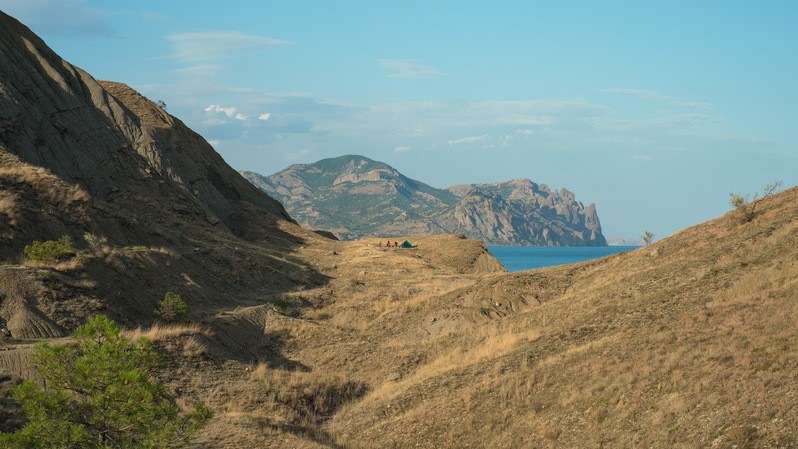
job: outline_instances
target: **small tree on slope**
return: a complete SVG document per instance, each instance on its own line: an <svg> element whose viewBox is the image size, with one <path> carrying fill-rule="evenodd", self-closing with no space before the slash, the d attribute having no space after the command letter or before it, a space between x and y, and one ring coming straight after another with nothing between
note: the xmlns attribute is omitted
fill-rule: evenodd
<svg viewBox="0 0 798 449"><path fill-rule="evenodd" d="M28 422L25 427L13 433L0 435L0 447L39 448L63 447L78 448L163 448L182 447L188 444L193 435L209 421L212 412L204 405L197 406L190 412L183 414L173 398L166 393L162 384L153 378L158 364L158 355L146 338L131 343L108 317L97 315L73 333L73 342L59 345L39 344L33 355L43 387L29 380L15 387L12 394L21 405Z"/></svg>
<svg viewBox="0 0 798 449"><path fill-rule="evenodd" d="M757 192L749 202L749 196L736 193L729 193L731 206L740 213L741 222L746 223L752 221L756 214L756 207L760 201L777 191L782 184L782 180L776 180L774 183L766 185L764 189L764 193L761 198Z"/></svg>

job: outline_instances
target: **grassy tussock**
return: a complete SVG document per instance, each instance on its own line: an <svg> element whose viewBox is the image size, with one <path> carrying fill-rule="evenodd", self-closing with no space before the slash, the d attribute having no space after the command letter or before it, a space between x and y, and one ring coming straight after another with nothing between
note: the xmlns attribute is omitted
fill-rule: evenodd
<svg viewBox="0 0 798 449"><path fill-rule="evenodd" d="M127 337L134 341L144 337L154 342L172 339L178 337L189 335L199 335L212 336L212 332L207 328L195 323L189 323L187 324L174 324L164 325L156 324L148 328L144 329L140 327L126 332L125 333Z"/></svg>
<svg viewBox="0 0 798 449"><path fill-rule="evenodd" d="M534 329L517 332L513 332L493 327L476 332L471 343L467 343L457 348L441 348L437 357L433 358L430 362L419 367L416 371L397 382L386 382L369 394L364 401L387 402L392 400L399 394L406 391L413 386L421 384L430 379L455 371L503 357L518 347L521 342L528 343L539 338L539 333Z"/></svg>
<svg viewBox="0 0 798 449"><path fill-rule="evenodd" d="M11 226L16 226L18 219L18 212L16 206L17 199L15 195L9 192L4 191L0 190L0 213L6 216L8 220L8 224Z"/></svg>
<svg viewBox="0 0 798 449"><path fill-rule="evenodd" d="M0 177L18 184L26 184L31 186L37 193L41 197L51 204L64 207L72 205L74 203L86 203L92 198L86 191L77 186L66 184L59 178L44 168L31 166L23 164L17 164L9 166L0 166Z"/></svg>
<svg viewBox="0 0 798 449"><path fill-rule="evenodd" d="M785 277L785 273L794 272L798 272L798 265L794 262L786 266L782 265L763 268L753 272L744 275L735 280L729 288L719 292L714 296L715 302L719 303L738 300L760 295L764 292L772 289L790 287L798 284L798 277L792 276Z"/></svg>
<svg viewBox="0 0 798 449"><path fill-rule="evenodd" d="M221 410L226 416L245 417L258 422L265 427L290 429L294 432L304 433L313 433L317 431L318 424L330 417L341 405L360 397L366 392L365 384L330 374L277 370L269 368L267 363L261 363L252 367L248 377L247 388L237 388L228 383L217 388L209 394L215 403L222 403Z"/></svg>

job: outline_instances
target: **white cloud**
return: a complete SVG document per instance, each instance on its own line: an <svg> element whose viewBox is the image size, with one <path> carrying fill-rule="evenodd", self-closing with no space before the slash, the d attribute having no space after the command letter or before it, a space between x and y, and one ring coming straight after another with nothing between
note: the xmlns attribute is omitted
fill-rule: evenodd
<svg viewBox="0 0 798 449"><path fill-rule="evenodd" d="M235 115L235 119L239 120L240 121L246 121L248 118L248 116L244 114L238 113Z"/></svg>
<svg viewBox="0 0 798 449"><path fill-rule="evenodd" d="M168 40L172 42L173 50L171 57L182 62L205 62L229 58L244 52L257 50L272 46L291 43L287 41L232 31L211 31L207 32L180 33L167 36Z"/></svg>
<svg viewBox="0 0 798 449"><path fill-rule="evenodd" d="M263 121L267 121L270 119L271 115L271 113L263 113L258 116L258 119Z"/></svg>
<svg viewBox="0 0 798 449"><path fill-rule="evenodd" d="M448 141L449 146L459 145L464 144L473 144L478 143L485 142L490 139L490 135L485 134L478 136L465 136L461 138Z"/></svg>
<svg viewBox="0 0 798 449"><path fill-rule="evenodd" d="M432 67L420 64L408 60L386 59L377 61L380 67L391 71L390 77L410 79L428 78L444 76L446 75L444 73Z"/></svg>
<svg viewBox="0 0 798 449"><path fill-rule="evenodd" d="M212 79L221 72L224 68L223 66L216 64L196 64L191 66L173 70L170 72L178 74L181 78L202 79Z"/></svg>
<svg viewBox="0 0 798 449"><path fill-rule="evenodd" d="M221 142L221 140L215 139L213 140L208 140L207 142L212 146L215 148L217 148L220 146Z"/></svg>
<svg viewBox="0 0 798 449"><path fill-rule="evenodd" d="M411 149L411 147L407 146L399 146L395 148L394 149L393 151L397 153L402 153L409 152Z"/></svg>
<svg viewBox="0 0 798 449"><path fill-rule="evenodd" d="M612 88L608 89L601 89L600 92L614 94L632 96L640 99L660 101L666 102L672 106L691 109L700 109L705 110L712 109L712 105L708 103L700 102L664 94L654 91L642 89L616 88Z"/></svg>
<svg viewBox="0 0 798 449"><path fill-rule="evenodd" d="M231 118L235 117L237 112L237 108L232 106L228 107L224 107L220 105L216 104L211 104L204 109L205 112L220 113L224 113L227 117Z"/></svg>

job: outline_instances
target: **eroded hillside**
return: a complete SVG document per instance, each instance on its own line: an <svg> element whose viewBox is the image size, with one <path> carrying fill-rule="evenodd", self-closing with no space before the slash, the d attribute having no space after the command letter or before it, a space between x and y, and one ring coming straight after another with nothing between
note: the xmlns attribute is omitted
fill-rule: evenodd
<svg viewBox="0 0 798 449"><path fill-rule="evenodd" d="M760 216L745 224L736 212L684 231L648 247L581 264L516 273L464 273L467 261L481 258L478 244L454 237L414 238L415 250L386 248L381 240L325 243L301 247L295 254L332 280L322 288L299 290L283 296L280 303L255 306L229 313L256 335L260 328L270 341L260 359L208 363L203 371L178 356L183 376L175 381L189 397L208 393L220 415L199 441L211 446L232 447L242 441L254 446L375 448L382 447L792 447L796 437L795 381L798 364L796 321L798 317L797 188L764 200ZM217 325L216 339L235 334Z"/></svg>
<svg viewBox="0 0 798 449"><path fill-rule="evenodd" d="M25 27L0 14L0 90L0 315L12 334L0 341L0 394L12 376L32 376L30 349L36 341L60 339L94 313L106 313L125 326L129 335L148 335L163 355L162 380L181 403L205 402L216 412L212 423L198 435L194 447L375 448L400 447L795 447L798 423L795 393L798 370L798 188L765 198L749 223L733 212L635 251L576 265L507 274L479 242L456 235L406 236L416 248L388 248L384 238L345 242L331 240L293 224L278 204L245 182L198 136L131 89L115 83L100 83L56 56ZM189 325L154 325L153 307L168 290L182 294L191 308ZM74 239L74 253L55 263L26 259L23 248L35 240L58 239L64 234ZM19 412L3 400L2 417Z"/></svg>

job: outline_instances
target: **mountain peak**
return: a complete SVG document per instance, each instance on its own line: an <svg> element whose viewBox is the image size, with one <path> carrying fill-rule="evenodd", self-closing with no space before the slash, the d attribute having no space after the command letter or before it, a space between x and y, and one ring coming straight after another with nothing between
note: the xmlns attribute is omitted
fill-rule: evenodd
<svg viewBox="0 0 798 449"><path fill-rule="evenodd" d="M307 227L331 230L344 238L414 234L459 233L493 244L536 245L601 246L606 245L595 208L585 209L569 191L551 192L548 187L525 178L490 184L470 184L451 187L447 190L437 189L406 177L389 165L359 155L346 155L309 164L294 165L269 177L244 172L245 177L284 204L291 214Z"/></svg>

